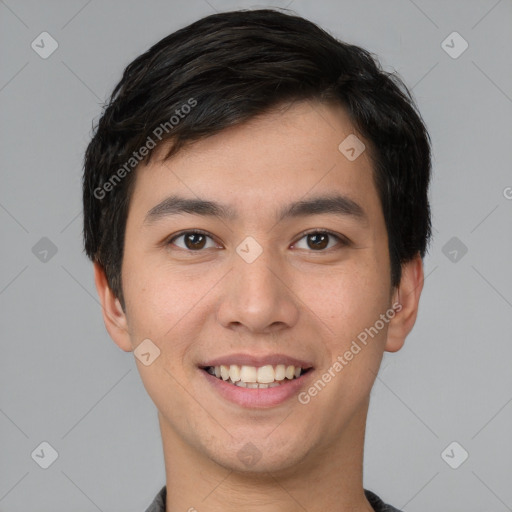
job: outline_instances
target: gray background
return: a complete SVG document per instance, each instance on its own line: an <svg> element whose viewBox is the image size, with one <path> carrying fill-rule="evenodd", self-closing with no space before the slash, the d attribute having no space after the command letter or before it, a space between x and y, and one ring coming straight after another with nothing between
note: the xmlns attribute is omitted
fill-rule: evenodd
<svg viewBox="0 0 512 512"><path fill-rule="evenodd" d="M148 1L0 1L0 23L2 66L0 75L1 153L0 220L1 224L0 269L1 354L0 365L0 512L143 511L166 480L156 410L141 383L132 354L121 351L106 334L94 286L92 265L82 253L81 172L83 152L91 134L91 124L127 64L163 36L205 15L224 10L270 5L240 0ZM396 69L412 89L433 139L434 175L431 192L435 238L425 262L426 279L417 324L401 352L386 355L372 395L365 451L365 486L405 512L500 512L512 509L512 271L512 87L512 4L511 0L451 1L337 1L287 0L272 5L289 8L318 23L338 37L376 52L387 70ZM457 470L447 464L440 453L455 440L470 454ZM60 44L52 55L44 60L30 46L44 30ZM440 44L455 30L470 44L458 58L452 58ZM46 440L59 454L49 469L42 469L31 455ZM449 450L450 462L459 460L461 449ZM447 40L453 51L459 51L461 40ZM43 253L49 246L49 238L58 252Z"/></svg>

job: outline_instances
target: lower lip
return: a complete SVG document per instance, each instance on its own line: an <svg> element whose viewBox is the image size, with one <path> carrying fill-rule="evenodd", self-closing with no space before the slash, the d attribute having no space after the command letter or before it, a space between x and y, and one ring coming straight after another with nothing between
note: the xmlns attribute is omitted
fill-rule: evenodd
<svg viewBox="0 0 512 512"><path fill-rule="evenodd" d="M300 389L305 386L310 376L313 372L312 369L299 377L291 380L285 379L281 385L270 388L259 389L251 388L245 388L234 385L216 377L201 368L200 372L204 375L208 382L223 398L240 406L248 408L264 408L276 406L284 402L299 393Z"/></svg>

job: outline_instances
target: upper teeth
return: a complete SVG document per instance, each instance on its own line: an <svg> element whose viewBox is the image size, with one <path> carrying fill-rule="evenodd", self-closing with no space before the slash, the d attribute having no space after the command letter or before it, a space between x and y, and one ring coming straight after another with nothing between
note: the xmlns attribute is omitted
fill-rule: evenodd
<svg viewBox="0 0 512 512"><path fill-rule="evenodd" d="M222 365L208 368L209 372L213 374L217 377L226 380L231 379L232 383L240 381L247 383L256 383L267 384L276 381L281 381L285 379L292 379L300 376L302 368L289 365L278 364L277 366L267 365L261 367L232 365Z"/></svg>

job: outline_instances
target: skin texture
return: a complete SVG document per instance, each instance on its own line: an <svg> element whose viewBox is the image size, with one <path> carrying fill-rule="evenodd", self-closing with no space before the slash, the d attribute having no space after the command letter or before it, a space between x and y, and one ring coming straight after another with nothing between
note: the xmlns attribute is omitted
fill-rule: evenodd
<svg viewBox="0 0 512 512"><path fill-rule="evenodd" d="M420 256L403 266L402 280L398 289L391 288L387 232L374 181L368 149L351 162L337 149L341 141L355 130L341 106L307 102L296 102L188 146L166 162L159 159L138 168L127 220L122 276L126 312L111 293L100 265L95 264L95 280L108 333L123 351L132 351L147 337L162 351L149 367L136 360L143 384L158 410L166 466L167 508L169 512L190 510L284 512L306 511L372 511L363 493L362 467L365 426L370 394L384 351L398 351L415 323L423 281L423 268ZM358 334L371 326L398 301L402 307L351 361L305 406L294 397L277 406L264 409L246 409L226 401L207 383L198 366L200 362L236 352L264 354L279 352L312 362L317 379L347 350ZM335 192L348 196L365 210L367 221L325 213L276 221L276 212L293 201ZM226 220L189 214L174 215L144 226L145 213L171 194L226 203L237 211L238 219ZM313 229L333 231L351 240L347 246L330 237L328 247L318 250L302 232ZM184 236L168 243L173 234L195 227L211 234L200 251L187 249ZM248 235L256 239L264 252L250 265L235 250ZM249 469L236 455L249 441L261 452L261 459Z"/></svg>

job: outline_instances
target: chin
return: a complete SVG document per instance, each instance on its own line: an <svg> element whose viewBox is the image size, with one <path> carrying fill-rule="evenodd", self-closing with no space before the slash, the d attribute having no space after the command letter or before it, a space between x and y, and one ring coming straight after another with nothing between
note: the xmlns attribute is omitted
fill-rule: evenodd
<svg viewBox="0 0 512 512"><path fill-rule="evenodd" d="M297 466L306 456L308 451L299 435L292 441L289 436L286 446L279 438L269 439L267 434L259 438L253 435L248 437L246 441L238 441L235 446L228 449L226 445L219 447L222 451L215 453L210 453L209 457L227 470L243 474L261 474L281 472L285 472Z"/></svg>

